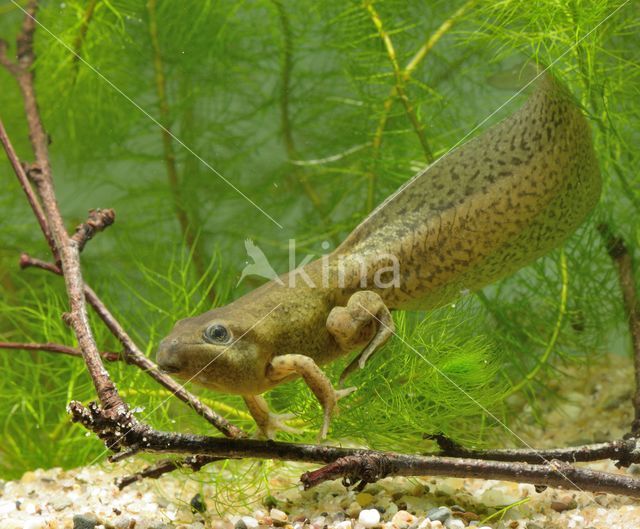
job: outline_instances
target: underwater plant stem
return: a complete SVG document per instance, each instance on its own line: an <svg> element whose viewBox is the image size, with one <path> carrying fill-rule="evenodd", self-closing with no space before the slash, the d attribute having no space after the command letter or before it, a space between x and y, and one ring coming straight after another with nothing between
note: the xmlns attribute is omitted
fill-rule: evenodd
<svg viewBox="0 0 640 529"><path fill-rule="evenodd" d="M633 497L640 497L640 480L628 476L575 467L557 460L547 464L539 464L404 454L321 445L298 444L250 439L233 439L158 431L140 422L128 412L117 417L107 414L95 402L85 406L75 400L68 405L73 419L100 437L116 453L129 450L157 453L187 454L225 459L234 458L253 458L326 464L321 469L301 475L301 481L306 489L328 480L344 478L345 484L360 481L361 486L389 476L410 476L421 475L495 479L574 489L622 494ZM627 440L629 462L640 461L636 440ZM113 432L123 432L119 436Z"/></svg>
<svg viewBox="0 0 640 529"><path fill-rule="evenodd" d="M447 30L454 24L451 18L448 26L442 25L420 49L409 62L404 70L400 68L393 42L384 28L383 22L371 1L367 0L365 6L379 34L391 63L395 79L395 83L383 105L383 110L372 141L373 155L374 162L378 159L383 135L394 100L399 98L418 138L428 164L434 161L433 154L425 134L423 126L419 120L405 90L405 86L413 71ZM375 171L371 170L369 177L366 206L369 212L373 207L375 187ZM474 2L478 0L470 0Z"/></svg>
<svg viewBox="0 0 640 529"><path fill-rule="evenodd" d="M365 5L377 30L382 40L389 59L391 63L395 79L395 85L394 87L396 95L400 100L416 134L420 143L427 162L432 164L434 157L431 148L424 132L424 127L418 118L414 108L406 92L405 87L408 77L405 77L404 72L400 67L394 46L390 36L384 27L383 22L373 4L370 0L367 0Z"/></svg>
<svg viewBox="0 0 640 529"><path fill-rule="evenodd" d="M296 145L294 139L290 108L291 78L293 70L293 41L289 17L282 2L278 0L270 0L277 11L282 33L282 59L280 89L280 112L281 128L288 162L293 165L291 173L300 184L303 191L317 212L323 225L324 231L329 231L327 217L323 210L322 200L308 178L304 167L295 166L292 162L298 158ZM339 242L333 233L331 237L336 247Z"/></svg>
<svg viewBox="0 0 640 529"><path fill-rule="evenodd" d="M0 342L0 349L24 350L35 351L43 351L62 354L70 356L82 358L82 351L78 348L67 346L63 344L53 343L34 343L12 342ZM121 360L121 356L120 353L114 352L100 352L102 358L110 362Z"/></svg>
<svg viewBox="0 0 640 529"><path fill-rule="evenodd" d="M153 52L154 77L160 115L160 120L162 124L161 133L166 171L175 211L182 235L191 254L194 268L198 278L204 277L206 271L205 261L200 246L192 228L188 212L184 205L184 201L177 166L170 121L171 115L167 94L167 85L163 60L160 47L157 16L157 0L147 0L147 10L149 17L149 31ZM212 305L215 300L215 292L211 289L206 294Z"/></svg>
<svg viewBox="0 0 640 529"><path fill-rule="evenodd" d="M405 83L409 81L412 74L417 67L425 58L438 42L455 24L462 16L478 2L478 0L469 0L458 9L431 34L426 41L410 60L404 68L401 73ZM397 95L397 90L395 85L391 90L383 105L383 110L377 126L372 144L374 150L373 156L377 159L382 142L383 135L393 103Z"/></svg>
<svg viewBox="0 0 640 529"><path fill-rule="evenodd" d="M79 60L82 54L84 44L88 30L94 15L97 4L101 0L90 0L86 7L78 33L73 45L73 54L74 74L72 80L72 84L75 84L78 73Z"/></svg>
<svg viewBox="0 0 640 529"><path fill-rule="evenodd" d="M533 380L544 365L546 365L557 342L567 311L568 289L569 276L568 272L567 259L564 250L561 250L560 255L561 288L560 297L560 302L558 310L558 314L552 334L547 344L544 352L535 365L528 374L507 392L504 397L505 398L519 391Z"/></svg>
<svg viewBox="0 0 640 529"><path fill-rule="evenodd" d="M627 317L633 352L635 379L635 390L633 398L634 418L631 427L631 435L640 436L640 308L638 304L637 291L632 258L624 239L614 234L609 225L601 224L597 227L605 241L607 251L616 267L623 300L624 309Z"/></svg>

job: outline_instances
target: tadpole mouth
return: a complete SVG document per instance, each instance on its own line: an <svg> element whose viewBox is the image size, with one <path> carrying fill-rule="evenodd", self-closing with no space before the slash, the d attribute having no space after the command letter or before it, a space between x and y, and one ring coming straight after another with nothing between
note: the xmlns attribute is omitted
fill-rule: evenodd
<svg viewBox="0 0 640 529"><path fill-rule="evenodd" d="M174 374L180 372L180 370L178 367L169 365L162 365L164 366L159 366L160 371L165 374Z"/></svg>

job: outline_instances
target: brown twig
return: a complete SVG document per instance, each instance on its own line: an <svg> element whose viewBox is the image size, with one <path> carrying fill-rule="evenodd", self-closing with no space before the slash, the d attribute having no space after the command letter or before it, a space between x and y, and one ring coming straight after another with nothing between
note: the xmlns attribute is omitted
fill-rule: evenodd
<svg viewBox="0 0 640 529"><path fill-rule="evenodd" d="M147 478L154 479L158 479L164 475L179 469L188 469L193 472L197 472L207 465L213 462L218 461L225 458L198 455L196 456L191 456L181 459L170 459L162 460L140 471L130 475L116 479L116 486L121 490L134 483Z"/></svg>
<svg viewBox="0 0 640 529"><path fill-rule="evenodd" d="M431 456L421 456L328 446L286 443L248 439L227 440L223 438L158 431L140 422L128 411L117 417L105 413L95 402L86 407L78 402L73 402L68 406L74 421L79 422L102 439L108 447L116 452L131 449L157 453L173 453L199 455L221 458L258 458L318 463L326 463L325 467L302 476L301 481L307 489L327 480L345 477L351 484L357 481L369 483L387 476L408 476L419 475L465 477L475 477L485 479L498 479L574 489L577 485L581 490L608 492L640 498L640 481L632 477L573 467L568 464L558 461L543 465ZM640 453L633 451L628 458L633 462L640 460Z"/></svg>
<svg viewBox="0 0 640 529"><path fill-rule="evenodd" d="M341 478L346 486L357 484L358 488L388 476L410 476L423 475L506 480L530 483L536 485L557 487L595 492L607 492L635 497L640 497L640 481L630 477L575 467L561 462L553 462L547 465L538 465L467 459L454 459L443 457L421 457L377 452L343 457L313 472L304 473L300 480L306 490L325 481Z"/></svg>
<svg viewBox="0 0 640 529"><path fill-rule="evenodd" d="M35 18L38 6L36 1L30 1L27 7L21 31L16 40L17 58L15 66L11 71L16 79L22 93L29 131L29 135L36 162L30 166L29 175L37 187L41 201L42 210L51 236L52 251L57 251L66 286L70 308L66 320L73 329L84 359L101 402L106 410L126 408L102 363L99 351L88 322L83 289L84 285L80 266L78 243L68 235L58 207L51 174L48 149L49 139L40 118L34 86L33 64L35 59L33 48L33 36L36 27ZM5 134L3 144L9 156L10 151L16 154ZM18 178L22 181L22 175L17 171ZM38 215L36 206L33 211Z"/></svg>
<svg viewBox="0 0 640 529"><path fill-rule="evenodd" d="M75 233L71 238L78 244L78 250L82 251L87 242L98 232L102 231L111 225L115 220L115 213L113 209L91 209L89 212L89 217L87 221L77 226Z"/></svg>
<svg viewBox="0 0 640 529"><path fill-rule="evenodd" d="M24 350L37 351L43 351L62 354L70 356L82 358L82 352L80 349L56 343L33 343L11 342L0 342L0 349ZM122 354L115 352L101 352L100 354L104 360L111 362L122 360Z"/></svg>
<svg viewBox="0 0 640 529"><path fill-rule="evenodd" d="M16 153L8 137L8 135L1 120L0 121L0 140L11 165L15 173L31 207L47 243L54 253L55 257L57 254L57 250L46 220L44 212L40 203L35 193L32 188L25 170L20 162Z"/></svg>
<svg viewBox="0 0 640 529"><path fill-rule="evenodd" d="M638 304L637 293L632 258L624 241L621 237L614 235L610 227L606 224L600 224L598 228L605 242L608 253L616 267L623 300L624 309L626 314L632 343L635 375L635 392L633 397L634 417L631 427L631 435L640 437L640 308Z"/></svg>
<svg viewBox="0 0 640 529"><path fill-rule="evenodd" d="M68 320L72 325L100 397L113 407L122 403L113 384L99 359L99 354L86 318L85 297L119 341L124 345L125 360L144 370L226 435L232 437L243 437L247 434L231 424L197 399L174 380L160 372L155 365L141 352L95 293L82 280L79 263L79 251L89 237L113 220L110 210L94 213L94 218L82 225L74 237L68 236L58 209L52 182L48 151L48 137L40 120L33 84L34 78L32 70L34 58L32 40L36 24L35 17L38 2L33 1L28 5L21 32L17 39L17 60L12 64L6 57L6 46L0 47L0 62L5 65L16 79L22 92L32 145L37 161L29 166L29 175L36 185L44 207L40 203L31 189L24 167L20 162L1 122L0 127L2 142L36 216L55 257L65 244L66 263L55 264L32 258L25 254L21 255L20 264L22 268L35 266L63 276L66 283L72 309ZM48 238L48 232L55 232Z"/></svg>
<svg viewBox="0 0 640 529"><path fill-rule="evenodd" d="M592 444L559 448L543 449L487 449L477 450L465 448L442 434L426 434L424 438L436 441L440 450L439 454L444 456L510 462L524 462L534 464L542 464L555 460L569 463L598 461L607 459L615 461L618 468L627 467L638 460L637 452L640 448L640 440L632 438Z"/></svg>

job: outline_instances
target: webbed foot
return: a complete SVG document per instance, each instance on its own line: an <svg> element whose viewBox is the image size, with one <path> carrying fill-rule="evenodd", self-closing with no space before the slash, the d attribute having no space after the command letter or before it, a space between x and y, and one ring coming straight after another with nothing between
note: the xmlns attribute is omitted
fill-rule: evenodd
<svg viewBox="0 0 640 529"><path fill-rule="evenodd" d="M282 431L289 433L296 434L303 433L300 429L288 425L285 421L293 419L297 416L293 413L277 414L270 411L266 401L261 395L249 395L243 397L249 411L256 422L258 429L254 437L261 437L269 439L274 439L277 432Z"/></svg>

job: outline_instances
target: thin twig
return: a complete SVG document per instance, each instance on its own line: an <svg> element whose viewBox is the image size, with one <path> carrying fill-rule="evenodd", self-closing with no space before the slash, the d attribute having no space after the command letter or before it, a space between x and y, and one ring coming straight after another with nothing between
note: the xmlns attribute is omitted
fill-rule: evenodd
<svg viewBox="0 0 640 529"><path fill-rule="evenodd" d="M37 6L35 1L29 4L23 24L23 29L17 40L18 58L11 72L18 82L23 96L32 145L36 156L36 163L30 165L29 174L36 185L40 195L43 207L39 209L39 201L28 198L36 217L42 222L43 233L52 232L50 247L55 257L60 249L60 265L33 259L25 254L21 255L20 264L23 268L34 266L53 272L64 277L72 308L68 321L72 324L82 352L101 400L107 409L124 405L100 360L100 356L89 326L84 303L85 297L124 347L126 361L138 366L189 405L198 413L228 436L247 436L244 432L231 424L202 403L179 384L159 370L135 345L128 335L94 292L82 280L79 262L79 247L90 230L92 235L96 230L83 228L75 239L68 236L58 209L52 182L48 151L48 137L40 121L33 83L32 65L35 58L32 44ZM24 169L4 131L3 144L20 181L28 183ZM66 263L62 262L62 244L64 244ZM0 131L5 130L0 120Z"/></svg>
<svg viewBox="0 0 640 529"><path fill-rule="evenodd" d="M632 258L624 241L621 237L614 235L610 227L606 224L600 224L598 228L605 241L607 251L616 266L620 286L632 344L633 352L635 380L635 391L632 402L634 407L634 418L631 428L631 435L640 437L640 308L638 304L637 291Z"/></svg>
<svg viewBox="0 0 640 529"><path fill-rule="evenodd" d="M358 484L358 488L388 476L416 476L420 475L491 479L523 482L539 485L574 489L578 486L581 491L606 492L640 498L640 480L626 476L596 471L591 469L577 468L563 462L553 462L548 465L538 465L468 459L453 459L442 457L417 457L398 454L374 452L368 454L359 454L341 458L316 471L303 474L301 480L306 490L328 480L343 478L343 483L348 486Z"/></svg>
<svg viewBox="0 0 640 529"><path fill-rule="evenodd" d="M126 408L107 372L102 363L99 351L88 322L83 289L84 286L80 267L78 242L69 237L60 214L53 185L48 149L49 139L41 121L35 93L33 67L35 56L33 49L33 37L36 27L35 18L38 5L36 1L30 1L27 7L21 31L16 40L17 57L16 66L13 72L22 93L30 140L35 156L35 163L30 166L29 175L38 189L42 208L52 240L51 251L58 254L69 300L70 311L66 320L72 328L74 332L99 398L106 410ZM8 156L15 152L5 134L4 144ZM16 170L17 178L22 181L22 174ZM37 207L33 212L38 215Z"/></svg>
<svg viewBox="0 0 640 529"><path fill-rule="evenodd" d="M555 460L571 463L584 462L590 462L608 459L615 461L618 468L627 467L638 459L637 452L640 448L640 440L632 438L592 444L559 448L541 449L520 448L512 449L483 449L477 450L465 448L442 434L425 434L424 438L436 441L440 450L439 454L444 456L488 460L499 461L524 462L534 464L542 464Z"/></svg>
<svg viewBox="0 0 640 529"><path fill-rule="evenodd" d="M554 461L550 464L531 464L516 462L503 462L433 456L423 456L319 445L298 444L248 439L227 440L223 438L158 431L140 422L129 412L123 413L118 417L104 413L95 402L86 407L81 403L73 401L68 407L74 421L79 422L103 440L108 447L116 452L133 447L149 452L200 455L223 458L256 458L329 464L317 471L305 474L300 478L306 488L330 479L345 477L352 483L358 481L369 483L387 476L405 476L424 475L497 479L573 489L577 485L581 490L609 492L640 498L640 480L627 476L574 467L559 461ZM627 461L636 462L640 460L640 454L634 441L630 446Z"/></svg>
<svg viewBox="0 0 640 529"><path fill-rule="evenodd" d="M179 469L188 469L193 472L197 472L210 463L224 459L219 457L203 456L191 456L181 459L170 459L162 460L136 473L116 479L116 486L121 490L134 483L147 478L154 479L158 479L164 475Z"/></svg>
<svg viewBox="0 0 640 529"><path fill-rule="evenodd" d="M52 250L55 257L57 253L56 247L48 226L42 207L35 193L32 188L23 166L20 162L1 120L0 121L0 140L11 165L25 194L48 245Z"/></svg>
<svg viewBox="0 0 640 529"><path fill-rule="evenodd" d="M113 209L91 209L89 212L89 219L76 227L75 234L71 237L78 244L78 250L82 251L87 242L97 233L104 230L112 224L115 220L115 213Z"/></svg>
<svg viewBox="0 0 640 529"><path fill-rule="evenodd" d="M56 343L35 343L13 342L0 342L0 349L24 350L37 351L42 351L62 354L70 356L82 358L82 352L80 349ZM112 362L118 361L122 359L122 354L115 352L100 352L102 358L107 361Z"/></svg>

